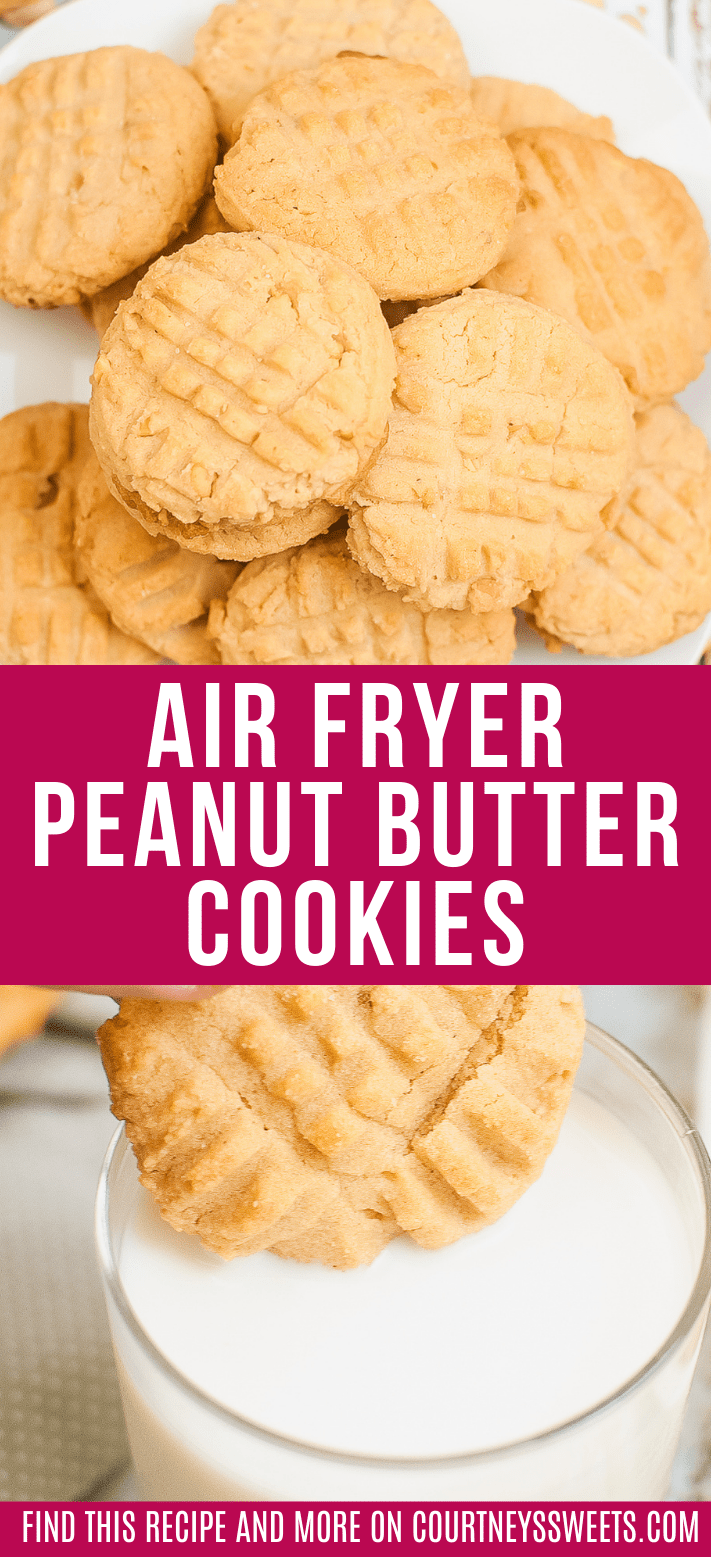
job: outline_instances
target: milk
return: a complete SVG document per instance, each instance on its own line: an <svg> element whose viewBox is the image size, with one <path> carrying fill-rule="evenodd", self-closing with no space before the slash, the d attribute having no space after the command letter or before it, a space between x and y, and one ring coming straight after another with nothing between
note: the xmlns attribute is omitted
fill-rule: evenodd
<svg viewBox="0 0 711 1557"><path fill-rule="evenodd" d="M657 1354L683 1315L701 1263L690 1183L680 1204L678 1163L670 1176L646 1143L589 1090L576 1089L558 1143L540 1179L499 1223L440 1252L423 1251L404 1236L391 1243L371 1267L343 1273L263 1254L227 1263L163 1222L128 1153L121 1163L120 1283L137 1325L170 1366L162 1367L110 1303L130 1435L146 1494L154 1498L373 1498L659 1497L664 1491L700 1334L700 1321L665 1364L605 1410L565 1427L623 1389Z"/></svg>

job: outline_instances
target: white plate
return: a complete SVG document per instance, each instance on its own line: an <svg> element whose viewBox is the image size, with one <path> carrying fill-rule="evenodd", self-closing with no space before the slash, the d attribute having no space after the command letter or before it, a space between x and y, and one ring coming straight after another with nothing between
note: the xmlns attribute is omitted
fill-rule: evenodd
<svg viewBox="0 0 711 1557"><path fill-rule="evenodd" d="M676 172L695 199L711 232L711 123L670 62L654 50L638 32L580 0L502 0L486 7L474 6L470 0L441 0L441 7L459 31L473 72L539 82L555 89L587 111L612 117L621 149L633 156L646 156ZM182 64L191 60L193 34L213 9L209 0L83 0L72 0L13 39L0 53L0 81L6 81L31 61L106 45L130 43L151 49L160 48ZM19 406L53 398L89 400L89 378L97 345L95 333L74 308L35 313L0 303L0 416ZM522 628L514 664L695 664L711 639L711 614L700 628L671 645L636 659L619 661L581 655L572 648L551 656L531 628ZM708 366L701 378L678 399L711 441L711 370Z"/></svg>

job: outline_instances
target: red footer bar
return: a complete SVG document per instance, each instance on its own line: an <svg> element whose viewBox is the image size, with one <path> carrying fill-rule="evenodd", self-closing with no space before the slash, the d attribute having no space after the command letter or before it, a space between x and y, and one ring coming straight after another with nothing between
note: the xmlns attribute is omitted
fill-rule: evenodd
<svg viewBox="0 0 711 1557"><path fill-rule="evenodd" d="M631 1502L626 1504L574 1503L437 1504L408 1502L400 1504L198 1503L36 1503L0 1503L0 1545L8 1557L35 1548L70 1547L75 1554L93 1551L97 1546L131 1547L134 1554L153 1553L159 1547L220 1549L270 1548L282 1555L350 1546L365 1554L387 1551L409 1554L472 1546L488 1551L511 1546L575 1548L644 1546L669 1553L694 1547L711 1550L711 1509L708 1504Z"/></svg>

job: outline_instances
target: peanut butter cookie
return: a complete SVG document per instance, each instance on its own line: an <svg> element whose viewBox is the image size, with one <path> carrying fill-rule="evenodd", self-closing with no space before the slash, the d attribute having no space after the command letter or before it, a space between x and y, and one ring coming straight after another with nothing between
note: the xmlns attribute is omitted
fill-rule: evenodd
<svg viewBox="0 0 711 1557"><path fill-rule="evenodd" d="M219 654L207 634L207 616L211 601L225 598L238 573L240 565L185 550L166 537L155 539L111 496L93 449L87 459L78 486L74 542L84 572L118 628L180 664L219 663Z"/></svg>
<svg viewBox="0 0 711 1557"><path fill-rule="evenodd" d="M301 542L324 530L385 437L394 373L393 343L373 290L349 267L326 253L276 237L249 233L209 236L154 264L106 331L95 370L91 412L92 438L112 492L150 531L168 533L189 548L244 560L284 546Z"/></svg>
<svg viewBox="0 0 711 1557"><path fill-rule="evenodd" d="M209 630L219 645L224 664L507 664L515 649L514 612L507 610L478 615L470 611L422 610L385 587L381 581L361 568L348 554L344 523L338 524L327 536L245 567L225 603L216 599L210 611Z"/></svg>
<svg viewBox="0 0 711 1557"><path fill-rule="evenodd" d="M312 70L295 72L261 92L245 112L240 138L214 176L217 206L233 228L281 232L290 239L317 245L349 262L384 299L431 298L458 292L488 271L503 252L515 217L519 183L510 150L494 126L476 117L467 89L448 86L423 66L356 56L333 59Z"/></svg>
<svg viewBox="0 0 711 1557"><path fill-rule="evenodd" d="M437 1249L500 1218L539 1175L556 1141L582 1050L584 1021L579 990L568 986L508 987L236 986L194 1006L128 1000L98 1034L111 1088L113 1112L124 1120L145 1183L173 1228L193 1232L226 1259L267 1249L290 1259L321 1262L342 1269L370 1263L392 1237L406 1231L423 1248Z"/></svg>
<svg viewBox="0 0 711 1557"><path fill-rule="evenodd" d="M676 405L658 406L636 417L635 467L629 482L609 507L608 527L555 583L533 599L533 618L544 633L588 653L616 656L642 655L695 629L711 609L711 456L703 434Z"/></svg>
<svg viewBox="0 0 711 1557"><path fill-rule="evenodd" d="M215 558L245 562L279 553L291 547L303 545L316 535L326 533L337 520L342 510L324 501L315 502L305 509L266 523L258 523L253 527L236 525L229 520L210 524L199 522L188 524L163 511L157 515L137 498L135 493L131 494L117 486L122 504L133 515L140 516L140 523L150 535L167 537L183 548Z"/></svg>
<svg viewBox="0 0 711 1557"><path fill-rule="evenodd" d="M504 137L519 129L542 126L555 126L614 143L615 137L611 120L605 116L595 116L584 113L549 87L489 76L472 78L470 89L473 106L477 114L496 123Z"/></svg>
<svg viewBox="0 0 711 1557"><path fill-rule="evenodd" d="M121 302L131 297L137 284L147 273L150 264L144 264L81 304L82 312L102 337L112 320ZM201 237L230 230L219 212L213 194L208 194L203 201L186 231L167 246L166 254L174 253L187 244L198 241Z"/></svg>
<svg viewBox="0 0 711 1557"><path fill-rule="evenodd" d="M115 628L107 611L86 583L72 545L77 487L89 449L87 407L51 403L17 410L0 421L0 664L155 664L160 656Z"/></svg>
<svg viewBox="0 0 711 1557"><path fill-rule="evenodd" d="M711 348L711 261L701 215L679 180L671 172L648 161L631 159L608 143L559 128L523 130L509 137L522 184L522 206L503 257L480 285L523 297L559 313L582 330L620 370L638 408L669 399L703 371L705 352Z"/></svg>
<svg viewBox="0 0 711 1557"><path fill-rule="evenodd" d="M210 96L221 136L229 146L237 137L245 109L254 96L275 81L297 69L312 68L344 51L383 56L406 62L424 64L440 78L465 88L470 74L459 38L445 16L428 0L261 0L257 6L249 0L237 0L232 4L218 5L196 35L192 70Z"/></svg>
<svg viewBox="0 0 711 1557"><path fill-rule="evenodd" d="M161 251L187 227L208 186L217 154L216 130L209 100L191 74L164 56L126 46L100 49L32 64L0 89L0 296L13 303L41 307L77 303L108 286Z"/></svg>
<svg viewBox="0 0 711 1557"><path fill-rule="evenodd" d="M486 612L512 605L562 572L602 527L600 511L620 487L632 455L633 424L630 398L617 370L562 318L515 298L479 289L411 315L392 332L397 354L397 378L387 444L350 499L349 547L358 562L423 608L451 608Z"/></svg>

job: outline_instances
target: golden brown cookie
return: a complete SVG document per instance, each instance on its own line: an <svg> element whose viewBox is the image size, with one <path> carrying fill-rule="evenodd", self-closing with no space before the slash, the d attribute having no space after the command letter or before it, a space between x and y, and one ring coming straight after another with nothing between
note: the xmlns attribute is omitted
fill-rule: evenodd
<svg viewBox="0 0 711 1557"><path fill-rule="evenodd" d="M344 51L383 56L406 62L424 64L440 78L466 88L470 74L459 38L445 16L428 0L261 0L257 6L250 0L237 0L232 4L218 5L196 36L192 70L210 96L221 137L229 146L237 137L245 109L255 95L294 70L312 68Z"/></svg>
<svg viewBox="0 0 711 1557"><path fill-rule="evenodd" d="M615 137L612 122L607 116L593 116L583 112L551 89L537 84L530 84L504 78L486 76L471 79L470 92L475 112L481 117L496 122L502 135L507 136L516 130L540 126L555 126L614 143Z"/></svg>
<svg viewBox="0 0 711 1557"><path fill-rule="evenodd" d="M633 431L630 399L618 373L595 348L559 317L516 298L478 289L409 316L393 333L397 356L397 377L387 445L350 500L349 546L359 563L422 607L487 612L515 604L533 587L542 588L567 567L601 527L600 511L623 482L631 454Z"/></svg>
<svg viewBox="0 0 711 1557"><path fill-rule="evenodd" d="M631 159L609 144L557 128L520 131L509 138L523 186L521 209L502 260L482 281L483 286L518 295L558 312L586 333L622 373L638 408L670 398L703 371L705 353L711 346L711 266L708 243L700 213L676 176L648 161Z"/></svg>
<svg viewBox="0 0 711 1557"><path fill-rule="evenodd" d="M339 517L341 510L326 501L319 501L282 519L240 527L228 520L213 525L201 522L186 524L163 510L157 515L133 493L129 493L115 483L121 501L130 513L140 517L140 522L150 535L167 537L193 552L217 558L245 562L279 553L295 545L302 545L315 536L327 532Z"/></svg>
<svg viewBox="0 0 711 1557"><path fill-rule="evenodd" d="M158 656L114 627L106 610L85 583L72 546L77 486L89 448L86 407L51 403L17 410L0 421L0 664L155 664Z"/></svg>
<svg viewBox="0 0 711 1557"><path fill-rule="evenodd" d="M467 89L444 85L426 67L351 55L331 60L316 68L293 73L258 94L246 111L239 140L215 172L217 206L233 228L280 232L290 239L317 245L342 258L368 280L381 298L431 298L460 291L489 270L504 250L516 211L518 181L511 153L495 127L476 118Z"/></svg>
<svg viewBox="0 0 711 1557"><path fill-rule="evenodd" d="M508 664L515 648L514 617L511 609L479 615L469 611L425 611L405 601L360 567L348 554L344 523L339 523L328 535L246 567L231 590L227 602L215 601L210 611L209 630L218 643L224 664Z"/></svg>
<svg viewBox="0 0 711 1557"><path fill-rule="evenodd" d="M98 1034L111 1088L113 1112L125 1122L145 1183L172 1227L194 1233L226 1259L267 1249L304 1262L314 1260L343 1269L370 1262L391 1238L404 1231L425 1248L439 1248L499 1218L539 1175L556 1141L582 1050L584 1024L580 992L565 986L300 987L234 986L195 1006L128 1000Z"/></svg>
<svg viewBox="0 0 711 1557"><path fill-rule="evenodd" d="M190 73L164 56L126 46L106 48L29 65L8 84L0 86L0 296L13 303L44 307L77 302L98 292L160 252L187 227L208 186L218 149L210 102Z"/></svg>
<svg viewBox="0 0 711 1557"><path fill-rule="evenodd" d="M95 369L91 413L92 438L112 492L147 528L167 532L187 547L245 560L275 548L276 533L284 546L301 542L325 530L336 515L330 505L341 503L384 440L395 363L391 337L372 289L346 264L322 252L269 235L218 233L156 262L106 331Z"/></svg>
<svg viewBox="0 0 711 1557"><path fill-rule="evenodd" d="M676 405L663 405L636 416L635 469L621 494L610 503L608 527L555 583L533 599L533 616L541 630L588 653L624 656L644 654L695 629L711 609L711 456L703 434Z"/></svg>
<svg viewBox="0 0 711 1557"><path fill-rule="evenodd" d="M88 457L78 485L74 542L83 570L119 629L180 664L219 663L220 656L206 630L210 601L225 598L238 573L240 565L186 551L167 538L155 539L112 497L93 449Z"/></svg>
<svg viewBox="0 0 711 1557"><path fill-rule="evenodd" d="M143 278L150 267L146 263L82 303L82 312L102 337L112 320L121 302L131 297L139 280ZM198 241L201 237L230 230L219 212L213 194L208 194L203 201L187 229L166 248L166 254L174 253L188 243Z"/></svg>

